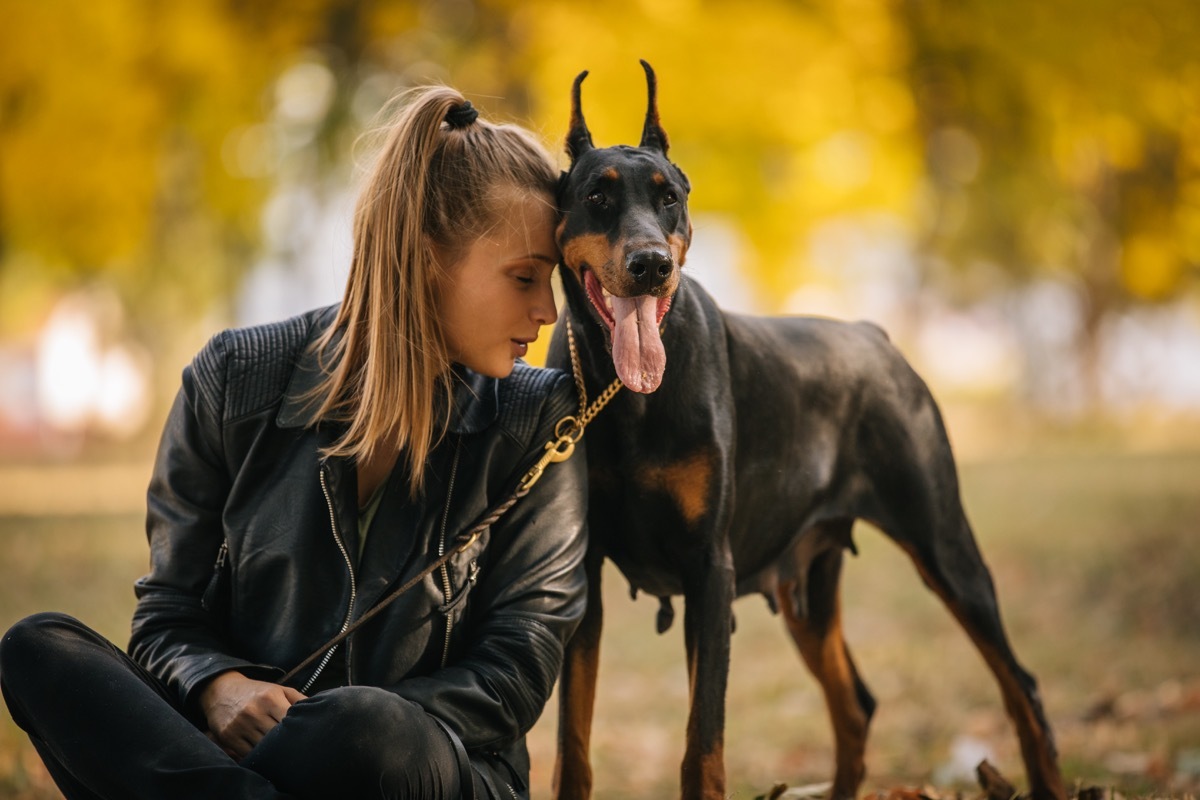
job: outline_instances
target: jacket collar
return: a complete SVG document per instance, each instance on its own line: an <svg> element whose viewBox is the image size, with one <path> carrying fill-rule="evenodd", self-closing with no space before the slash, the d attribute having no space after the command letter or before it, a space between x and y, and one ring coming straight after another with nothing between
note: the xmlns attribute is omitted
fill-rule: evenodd
<svg viewBox="0 0 1200 800"><path fill-rule="evenodd" d="M305 400L323 377L320 355L312 345L334 321L337 309L336 305L315 312L307 339L300 351L276 420L278 426L284 428L308 427L319 421L314 418L316 405ZM496 420L498 413L498 380L475 372L456 363L453 367L453 400L449 430L456 434L478 433Z"/></svg>

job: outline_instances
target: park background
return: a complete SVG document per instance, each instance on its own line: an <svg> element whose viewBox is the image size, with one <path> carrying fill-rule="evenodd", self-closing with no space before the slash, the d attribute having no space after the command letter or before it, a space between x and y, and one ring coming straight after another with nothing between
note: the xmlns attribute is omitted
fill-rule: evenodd
<svg viewBox="0 0 1200 800"><path fill-rule="evenodd" d="M962 469L964 499L997 582L1008 629L1023 662L1038 676L1069 784L1108 786L1123 793L1184 796L1200 788L1200 279L1200 14L1194 0L748 0L734 4L699 0L366 2L362 0L0 1L0 582L0 629L37 609L67 610L123 644L133 603L131 583L147 566L141 511L157 434L182 368L212 333L336 301L346 275L354 189L369 152L359 141L389 98L408 86L441 81L459 88L492 119L523 122L560 153L572 78L585 68L584 107L597 144L635 143L646 104L640 57L655 66L672 157L691 177L695 239L687 268L732 310L872 319L885 327L941 400ZM879 706L868 751L867 792L906 786L971 790L973 765L984 756L1021 784L1020 757L991 675L898 550L864 525L844 577L846 635ZM619 573L610 571L594 751L599 798L660 798L675 793L688 694L680 627L657 637L652 600L631 601ZM831 776L832 742L819 690L759 597L738 600L725 753L732 797L749 799L780 782L808 785ZM57 797L26 738L0 710L0 798ZM553 703L530 737L535 797L548 797L555 721Z"/></svg>

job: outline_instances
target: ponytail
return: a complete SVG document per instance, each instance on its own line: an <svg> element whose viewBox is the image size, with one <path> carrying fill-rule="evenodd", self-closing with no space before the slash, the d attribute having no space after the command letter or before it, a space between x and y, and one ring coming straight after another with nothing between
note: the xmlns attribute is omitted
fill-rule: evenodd
<svg viewBox="0 0 1200 800"><path fill-rule="evenodd" d="M384 140L358 200L353 223L353 254L346 289L334 323L314 346L323 357L324 377L311 395L316 419L343 422L347 430L322 454L368 460L379 447L399 449L407 465L413 497L423 488L427 457L449 424L452 403L451 366L439 319L437 298L446 273L505 211L496 196L506 190L533 192L552 198L557 172L544 148L519 126L488 124L458 91L445 87L423 87L407 93L380 132Z"/></svg>

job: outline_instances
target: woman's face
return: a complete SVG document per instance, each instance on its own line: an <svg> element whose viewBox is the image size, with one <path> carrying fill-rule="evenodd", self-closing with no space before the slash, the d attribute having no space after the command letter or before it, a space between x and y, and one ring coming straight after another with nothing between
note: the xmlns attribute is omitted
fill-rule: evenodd
<svg viewBox="0 0 1200 800"><path fill-rule="evenodd" d="M558 318L549 279L558 258L553 232L555 221L553 202L549 196L516 191L502 196L503 211L500 222L485 235L471 244L461 261L449 267L447 283L441 294L440 313L450 359L484 375L501 379L511 373L516 358L524 356L529 343L536 339L541 326L553 323Z"/></svg>

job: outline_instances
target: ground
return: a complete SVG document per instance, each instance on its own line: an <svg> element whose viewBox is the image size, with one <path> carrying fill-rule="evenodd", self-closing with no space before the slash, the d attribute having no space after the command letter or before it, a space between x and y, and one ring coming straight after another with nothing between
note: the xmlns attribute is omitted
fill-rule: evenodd
<svg viewBox="0 0 1200 800"><path fill-rule="evenodd" d="M1200 573L1200 452L1152 453L1087 449L1066 454L996 458L968 462L961 470L965 504L997 584L1005 621L1019 658L1038 678L1069 788L1096 786L1128 796L1194 796L1200 786L1200 596L1194 585ZM1025 787L1017 747L989 672L942 607L922 585L902 552L874 530L862 525L855 530L861 556L846 561L843 595L846 635L861 671L879 704L867 753L868 776L862 792L891 800L980 796L973 768L985 756L1018 786ZM67 495L36 513L13 491L24 479L14 468L3 468L0 525L0 627L36 610L56 609L77 615L120 643L127 640L133 580L146 569L146 553L137 501L89 514ZM680 624L661 637L654 633L655 600L631 600L622 577L610 567L605 573L606 623L593 747L597 798L659 798L675 796L686 709L686 678ZM752 800L782 783L792 787L781 797L798 797L797 788L829 780L832 761L831 737L820 693L761 597L738 600L727 714L726 761L731 798ZM58 797L24 736L0 710L0 799ZM553 760L555 701L530 735L534 798L548 797ZM121 475L149 474L127 465Z"/></svg>

